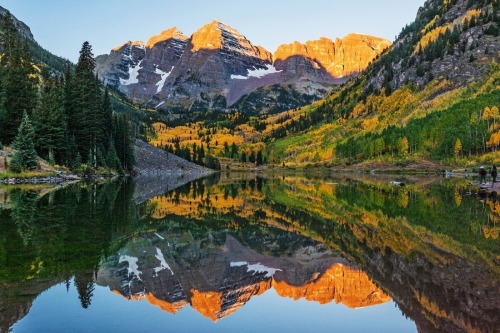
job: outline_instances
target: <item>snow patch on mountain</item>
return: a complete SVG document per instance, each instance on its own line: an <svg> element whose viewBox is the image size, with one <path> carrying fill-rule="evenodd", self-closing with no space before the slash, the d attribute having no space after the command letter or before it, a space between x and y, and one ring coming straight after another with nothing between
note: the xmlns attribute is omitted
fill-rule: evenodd
<svg viewBox="0 0 500 333"><path fill-rule="evenodd" d="M136 66L132 67L129 68L129 78L127 79L121 79L120 77L120 84L123 85L129 85L139 83L138 77L139 75L139 70L141 70L143 68L141 67L142 59Z"/></svg>
<svg viewBox="0 0 500 333"><path fill-rule="evenodd" d="M166 80L172 72L174 68L173 66L170 72L164 72L161 70L157 68L155 69L155 73L161 75L161 79L156 83L157 89L156 93L158 94L163 88L166 81Z"/></svg>
<svg viewBox="0 0 500 333"><path fill-rule="evenodd" d="M142 273L138 268L138 258L129 256L127 255L122 255L121 257L120 255L119 263L126 262L128 262L128 276L132 275L136 277L137 277L137 279L142 281L140 277Z"/></svg>
<svg viewBox="0 0 500 333"><path fill-rule="evenodd" d="M278 271L282 271L281 269L273 268L262 265L260 262L256 264L251 264L247 262L231 262L229 267L234 267L247 266L247 272L255 272L252 274L259 273L266 273L265 277L271 277Z"/></svg>
<svg viewBox="0 0 500 333"><path fill-rule="evenodd" d="M249 70L247 75L246 76L236 75L231 75L231 79L236 79L245 80L251 77L255 77L258 78L271 74L282 72L282 70L277 70L273 65L269 64L263 69L257 69Z"/></svg>
<svg viewBox="0 0 500 333"><path fill-rule="evenodd" d="M160 262L160 267L156 267L154 270L155 272L155 276L157 276L159 272L166 269L170 270L171 274L174 275L174 273L166 261L163 254L160 249L156 247L157 253L155 256Z"/></svg>

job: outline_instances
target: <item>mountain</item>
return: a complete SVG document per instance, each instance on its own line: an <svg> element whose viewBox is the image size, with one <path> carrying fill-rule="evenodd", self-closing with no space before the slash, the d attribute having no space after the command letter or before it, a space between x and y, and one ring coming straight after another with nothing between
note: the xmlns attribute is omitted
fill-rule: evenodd
<svg viewBox="0 0 500 333"><path fill-rule="evenodd" d="M445 162L449 164L469 167L479 163L494 163L500 161L497 151L500 144L499 126L497 121L500 102L500 67L500 0L469 1L465 0L428 0L418 11L415 21L403 28L392 48L384 53L360 75L346 84L340 89L333 91L324 99L297 112L288 113L268 119L263 141L267 143L270 162L303 165L314 163L324 166L346 166L363 162L362 167L370 169L397 165L413 168L427 167L432 168L440 167L428 162Z"/></svg>
<svg viewBox="0 0 500 333"><path fill-rule="evenodd" d="M46 67L50 71L58 73L63 73L66 65L69 61L53 54L46 50L38 44L33 35L28 25L21 21L11 14L15 25L18 30L19 34L27 40L28 44L33 55L34 60L37 64L42 65L42 68ZM2 21L2 17L6 14L11 12L0 6L0 25ZM1 34L1 27L0 32Z"/></svg>
<svg viewBox="0 0 500 333"><path fill-rule="evenodd" d="M19 20L15 17L13 15L13 20L16 27L21 35L27 39L33 42L35 41L34 37L29 27L23 22ZM0 23L2 19L2 18L5 14L10 13L8 10L0 6Z"/></svg>
<svg viewBox="0 0 500 333"><path fill-rule="evenodd" d="M255 251L225 232L213 232L192 240L188 244L184 241L179 242L179 235L169 232L155 232L143 234L131 241L115 255L109 257L107 261L103 262L97 275L97 283L128 299L139 300L144 298L151 304L173 314L188 304L202 315L214 321L220 320L238 310L255 295L260 295L273 287L281 297L288 297L296 300L301 298L325 304L334 301L352 308L371 306L387 302L391 299L370 280L367 275L341 258L336 257L321 244L317 242L312 242L305 237L276 230L277 235L267 236L266 241L283 242L283 237L291 244L305 244L299 247L290 248L286 255L278 256L263 255ZM249 237L244 242L259 242L260 239Z"/></svg>
<svg viewBox="0 0 500 333"><path fill-rule="evenodd" d="M301 44L297 42L280 46L274 55L260 46L255 46L245 37L235 29L218 21L214 21L205 25L188 38L175 28L171 28L152 38L147 42L128 42L111 50L110 54L98 56L96 60L98 74L105 83L119 89L138 102L156 108L178 111L228 110L235 109L258 113L261 99L260 95L270 95L269 103L277 103L279 98L272 96L276 89L271 89L269 94L262 87L274 86L283 88L299 96L294 103L284 104L273 112L280 111L309 103L321 97L335 85L346 81L347 78L365 69L369 63L391 45L389 41L376 37L354 34L332 41L326 38ZM257 90L261 91L259 98L241 98Z"/></svg>

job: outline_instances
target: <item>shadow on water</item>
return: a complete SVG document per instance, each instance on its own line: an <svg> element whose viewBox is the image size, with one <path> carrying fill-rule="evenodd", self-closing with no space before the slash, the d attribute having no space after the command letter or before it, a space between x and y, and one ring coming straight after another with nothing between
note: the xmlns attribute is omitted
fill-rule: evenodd
<svg viewBox="0 0 500 333"><path fill-rule="evenodd" d="M472 196L466 180L408 176L398 179L407 185L401 188L390 184L391 176L368 176L358 175L328 176L275 175L223 173L200 179L192 176L163 179L116 180L100 184L82 183L51 191L30 188L0 189L0 284L0 330L6 331L26 315L40 293L61 282L76 287L82 308L91 308L96 286L104 286L130 300L143 299L167 312L175 313L187 305L215 322L234 313L253 297L272 289L280 296L325 304L333 301L355 308L377 305L393 300L405 316L411 318L420 332L494 331L499 325L499 235L500 203L492 198L478 199Z"/></svg>

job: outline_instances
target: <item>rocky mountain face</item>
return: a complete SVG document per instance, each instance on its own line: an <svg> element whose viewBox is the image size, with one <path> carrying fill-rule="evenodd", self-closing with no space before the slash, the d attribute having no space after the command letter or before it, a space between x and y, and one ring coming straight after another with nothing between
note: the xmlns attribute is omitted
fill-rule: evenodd
<svg viewBox="0 0 500 333"><path fill-rule="evenodd" d="M14 16L12 16L13 18L14 23L20 34L29 40L34 42L35 40L33 35L29 27L23 22L19 20ZM2 20L2 16L9 12L8 10L0 6L0 23Z"/></svg>
<svg viewBox="0 0 500 333"><path fill-rule="evenodd" d="M109 288L128 299L139 299L146 298L148 302L170 313L175 313L188 304L202 315L216 321L235 312L255 295L259 295L272 288L281 296L296 299L302 298L324 304L334 301L352 308L379 304L387 302L391 299L369 279L367 275L343 259L335 256L319 243L304 242L303 246L285 251L287 255L277 256L263 255L248 247L249 243L262 241L259 239L246 238L243 246L241 241L229 234L213 232L205 235L194 235L189 242L185 236L162 232L157 232L142 235L120 250L118 254L102 264L97 277L97 283ZM275 237L275 241L288 237L290 244L299 242L305 237L291 233ZM272 245L276 243L267 238L267 242Z"/></svg>
<svg viewBox="0 0 500 333"><path fill-rule="evenodd" d="M189 39L174 27L150 39L147 43L139 42L128 42L114 49L108 54L97 57L97 72L104 82L122 91L135 100L149 106L161 109L182 111L243 109L250 104L262 101L251 98L241 102L241 98L260 88L275 85L283 86L301 96L296 103L306 104L321 97L334 85L344 82L349 76L364 70L371 61L392 43L380 38L354 34L332 41L326 38L301 44L297 42L293 44L280 46L274 55L260 46L255 46L235 29L217 21L213 21L199 29ZM266 102L271 103L276 102L276 98L272 97ZM287 109L295 105L284 105L280 109Z"/></svg>
<svg viewBox="0 0 500 333"><path fill-rule="evenodd" d="M464 0L428 0L418 11L415 22L404 28L395 43L393 49L368 70L368 92L383 88L394 90L410 83L420 86L427 84L435 78L440 77L446 78L455 86L463 86L483 76L488 70L492 61L500 60L500 15L498 10L499 4L497 0L474 1Z"/></svg>

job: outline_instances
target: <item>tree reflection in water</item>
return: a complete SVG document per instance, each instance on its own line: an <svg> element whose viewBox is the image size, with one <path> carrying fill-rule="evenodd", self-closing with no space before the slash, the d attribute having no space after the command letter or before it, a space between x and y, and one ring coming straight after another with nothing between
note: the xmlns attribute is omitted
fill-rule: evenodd
<svg viewBox="0 0 500 333"><path fill-rule="evenodd" d="M196 180L158 195L165 187L154 188L155 181L144 184L121 180L97 184L77 184L42 195L45 190L1 189L4 207L0 212L0 279L3 286L0 296L2 315L1 329L6 330L26 314L37 295L52 285L74 278L82 306L91 307L95 282L108 287L129 299L145 298L151 303L173 313L188 304L207 317L217 320L234 312L252 297L273 288L283 297L302 298L323 303L334 300L353 307L382 303L392 297L404 314L414 320L419 330L428 332L453 331L491 331L500 326L498 312L500 307L498 251L499 203L492 199L478 200L468 194L467 181L407 177L401 180L408 185L401 189L388 183L393 178L353 176L327 177L320 176L224 174ZM147 199L149 193L155 193L155 197Z"/></svg>

